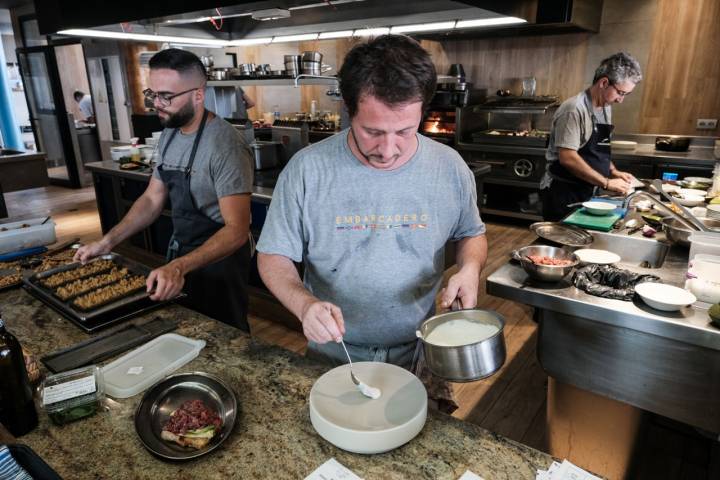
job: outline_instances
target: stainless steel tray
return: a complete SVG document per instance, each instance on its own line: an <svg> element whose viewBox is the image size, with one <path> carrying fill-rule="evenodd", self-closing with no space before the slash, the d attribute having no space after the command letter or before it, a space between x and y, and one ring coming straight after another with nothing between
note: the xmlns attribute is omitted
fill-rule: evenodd
<svg viewBox="0 0 720 480"><path fill-rule="evenodd" d="M114 311L142 301L148 298L151 294L143 290L101 306L97 309L86 311L76 309L72 304L73 298L63 301L54 295L53 289L48 288L40 284L42 280L54 274L78 268L79 263L73 263L39 273L31 273L24 276L23 283L39 297L44 302L54 307L59 311L81 322L88 322L98 317L102 317ZM126 258L118 254L113 253L99 257L91 261L110 260L120 267L126 267L131 274L147 276L151 272L150 268L142 264Z"/></svg>
<svg viewBox="0 0 720 480"><path fill-rule="evenodd" d="M571 225L554 222L537 222L530 225L530 229L539 237L556 243L561 245L573 247L583 247L591 244L594 240L593 236L585 230L575 226Z"/></svg>

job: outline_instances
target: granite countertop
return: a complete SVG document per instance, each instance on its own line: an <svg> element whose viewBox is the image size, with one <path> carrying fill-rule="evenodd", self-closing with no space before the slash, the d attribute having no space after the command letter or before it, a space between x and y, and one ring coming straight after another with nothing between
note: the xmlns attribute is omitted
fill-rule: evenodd
<svg viewBox="0 0 720 480"><path fill-rule="evenodd" d="M444 414L432 411L422 432L411 442L389 453L368 456L349 453L336 448L317 435L310 422L307 401L313 382L329 368L296 354L251 338L239 331L180 306L171 305L134 320L139 324L156 316L178 319L179 327L175 333L208 342L198 357L177 372L202 371L219 376L233 388L238 398L239 412L233 433L219 449L198 459L182 463L170 463L154 457L143 447L134 430L134 412L142 395L120 400L108 399L106 409L94 416L60 427L50 423L47 414L40 412L40 426L18 440L32 448L63 477L69 479L128 478L136 479L245 478L302 479L332 456L363 478L414 479L457 479L468 469L488 479L534 479L538 468L547 468L553 460L550 456ZM3 318L24 347L38 357L86 339L87 335L21 289L0 293Z"/></svg>

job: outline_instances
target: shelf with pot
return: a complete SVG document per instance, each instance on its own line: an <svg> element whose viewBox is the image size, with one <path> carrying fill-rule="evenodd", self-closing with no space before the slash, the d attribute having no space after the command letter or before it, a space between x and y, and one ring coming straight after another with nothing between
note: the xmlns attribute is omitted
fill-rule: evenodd
<svg viewBox="0 0 720 480"><path fill-rule="evenodd" d="M292 86L315 85L337 85L338 79L334 77L321 77L303 78L300 75L300 78L268 79L260 79L226 80L212 80L207 82L207 86L212 87L218 87L271 86Z"/></svg>

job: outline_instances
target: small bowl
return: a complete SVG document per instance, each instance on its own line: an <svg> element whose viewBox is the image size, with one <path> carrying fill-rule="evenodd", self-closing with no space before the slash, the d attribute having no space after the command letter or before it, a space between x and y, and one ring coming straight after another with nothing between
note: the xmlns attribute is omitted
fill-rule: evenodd
<svg viewBox="0 0 720 480"><path fill-rule="evenodd" d="M522 267L531 278L544 282L560 282L575 267L579 264L579 259L575 254L561 248L541 245L531 245L520 249L512 253L513 258L519 261ZM539 265L528 259L529 255L535 255L546 256L559 259L570 260L572 263L563 266L547 265Z"/></svg>
<svg viewBox="0 0 720 480"><path fill-rule="evenodd" d="M593 215L603 216L608 215L615 211L615 209L618 207L614 204L606 202L592 201L588 201L581 204L587 212Z"/></svg>
<svg viewBox="0 0 720 480"><path fill-rule="evenodd" d="M684 206L692 207L700 205L705 203L705 199L703 196L695 195L684 195L679 197L675 197L677 202Z"/></svg>
<svg viewBox="0 0 720 480"><path fill-rule="evenodd" d="M684 307L692 304L697 301L696 296L685 289L665 284L650 282L646 282L635 285L635 291L646 304L658 310L665 311L678 311Z"/></svg>

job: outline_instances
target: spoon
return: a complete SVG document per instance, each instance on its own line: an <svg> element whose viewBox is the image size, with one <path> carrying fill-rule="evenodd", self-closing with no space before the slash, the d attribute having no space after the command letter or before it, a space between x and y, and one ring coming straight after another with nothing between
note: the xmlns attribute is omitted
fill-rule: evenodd
<svg viewBox="0 0 720 480"><path fill-rule="evenodd" d="M376 399L380 398L381 394L381 390L377 388L368 385L359 380L355 375L353 371L352 362L348 351L342 339L339 339L347 356L350 366L350 372L351 378L353 382L357 387L360 392L367 397L372 399Z"/></svg>

